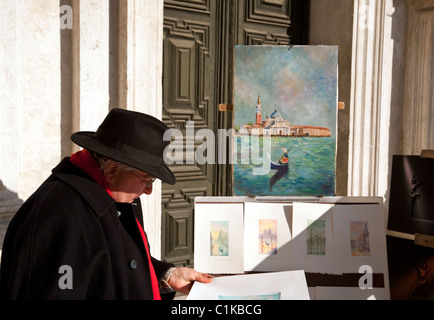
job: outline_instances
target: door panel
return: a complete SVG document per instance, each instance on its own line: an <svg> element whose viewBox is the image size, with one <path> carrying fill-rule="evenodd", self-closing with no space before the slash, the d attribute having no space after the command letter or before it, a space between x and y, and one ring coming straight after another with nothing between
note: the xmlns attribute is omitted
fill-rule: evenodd
<svg viewBox="0 0 434 320"><path fill-rule="evenodd" d="M238 5L238 21L239 23L237 32L238 34L238 44L257 45L287 45L290 43L289 28L291 24L290 20L292 9L291 5L292 1L280 0L271 1L263 0L247 0L243 1L237 1Z"/></svg>
<svg viewBox="0 0 434 320"><path fill-rule="evenodd" d="M182 133L182 164L176 163L170 166L176 177L178 183L174 186L163 184L162 207L162 258L177 265L193 266L193 213L194 197L212 195L214 168L212 164L198 164L195 160L195 151L204 141L195 138L196 132L201 129L209 129L214 131L215 127L214 70L215 61L216 9L216 0L190 1L172 1L165 1L163 64L163 121L171 128L179 129Z"/></svg>

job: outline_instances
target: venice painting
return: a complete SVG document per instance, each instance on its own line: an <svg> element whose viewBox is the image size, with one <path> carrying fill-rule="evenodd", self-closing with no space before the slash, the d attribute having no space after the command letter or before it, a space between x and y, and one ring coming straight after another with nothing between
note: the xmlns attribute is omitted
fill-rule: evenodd
<svg viewBox="0 0 434 320"><path fill-rule="evenodd" d="M368 226L368 221L349 221L350 234L351 254L353 256L370 256L370 246Z"/></svg>
<svg viewBox="0 0 434 320"><path fill-rule="evenodd" d="M258 254L277 254L277 220L273 219L260 219L258 222L259 227L258 248Z"/></svg>
<svg viewBox="0 0 434 320"><path fill-rule="evenodd" d="M322 255L322 256L326 254L326 235L325 237L326 232L325 228L326 222L325 220L307 220L307 230L306 228L307 235L307 255L314 255L318 256Z"/></svg>
<svg viewBox="0 0 434 320"><path fill-rule="evenodd" d="M229 251L229 238L228 240L229 232L229 221L210 221L210 256L228 256L229 254L228 249Z"/></svg>
<svg viewBox="0 0 434 320"><path fill-rule="evenodd" d="M337 93L338 50L336 46L236 46L235 52L234 111L234 124L235 134L233 152L233 173L234 195L257 196L335 196Z"/></svg>

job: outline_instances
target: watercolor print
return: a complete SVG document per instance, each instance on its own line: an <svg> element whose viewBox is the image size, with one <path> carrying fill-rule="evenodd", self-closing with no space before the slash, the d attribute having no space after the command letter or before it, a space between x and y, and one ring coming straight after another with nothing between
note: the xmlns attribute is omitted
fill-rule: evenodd
<svg viewBox="0 0 434 320"><path fill-rule="evenodd" d="M337 90L338 50L336 46L235 46L234 108L233 126L235 134L232 151L234 195L247 196L331 196L335 195L336 130L337 112Z"/></svg>
<svg viewBox="0 0 434 320"><path fill-rule="evenodd" d="M261 219L258 221L259 227L259 236L258 247L259 247L258 254L277 254L277 220L271 219Z"/></svg>
<svg viewBox="0 0 434 320"><path fill-rule="evenodd" d="M218 300L281 300L281 293L279 292L277 293L270 294L256 295L236 296L232 296L220 295L218 296Z"/></svg>
<svg viewBox="0 0 434 320"><path fill-rule="evenodd" d="M229 221L210 221L210 256L229 256Z"/></svg>
<svg viewBox="0 0 434 320"><path fill-rule="evenodd" d="M326 253L326 241L325 232L326 220L307 220L307 255L324 256Z"/></svg>
<svg viewBox="0 0 434 320"><path fill-rule="evenodd" d="M351 254L353 256L370 256L370 246L368 226L368 221L350 221L349 224L350 232Z"/></svg>

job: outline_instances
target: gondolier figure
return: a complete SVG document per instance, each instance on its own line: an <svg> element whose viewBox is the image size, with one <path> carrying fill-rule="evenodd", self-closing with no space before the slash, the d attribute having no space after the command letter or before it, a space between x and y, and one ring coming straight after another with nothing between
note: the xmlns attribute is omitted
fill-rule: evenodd
<svg viewBox="0 0 434 320"><path fill-rule="evenodd" d="M284 148L283 146L282 150L283 154L281 158L279 159L279 163L281 164L285 164L287 165L289 161L288 155L288 151L285 146Z"/></svg>
<svg viewBox="0 0 434 320"><path fill-rule="evenodd" d="M282 149L283 154L281 158L277 161L275 162L271 161L270 164L270 168L273 170L287 170L288 168L289 160L288 153L291 149L291 147L288 151L285 146Z"/></svg>

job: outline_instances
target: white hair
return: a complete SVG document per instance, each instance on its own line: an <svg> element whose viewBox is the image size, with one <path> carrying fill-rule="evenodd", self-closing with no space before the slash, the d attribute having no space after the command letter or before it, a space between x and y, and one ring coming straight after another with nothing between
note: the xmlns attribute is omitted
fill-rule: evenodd
<svg viewBox="0 0 434 320"><path fill-rule="evenodd" d="M104 171L106 167L108 162L114 162L124 170L127 171L133 171L138 170L135 168L130 166L100 154L96 152L92 151L89 150L89 151L91 155L95 160L99 166L102 171Z"/></svg>

